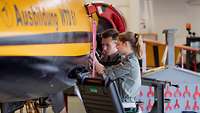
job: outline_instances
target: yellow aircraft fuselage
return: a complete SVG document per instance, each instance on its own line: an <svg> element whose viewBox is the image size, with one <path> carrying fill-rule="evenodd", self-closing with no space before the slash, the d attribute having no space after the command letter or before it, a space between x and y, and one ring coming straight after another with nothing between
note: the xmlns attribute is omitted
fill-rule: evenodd
<svg viewBox="0 0 200 113"><path fill-rule="evenodd" d="M18 0L1 0L0 5L0 56L76 56L85 55L89 53L90 49L89 37L91 30L90 26L90 22L84 6L82 0L22 0L24 1Z"/></svg>
<svg viewBox="0 0 200 113"><path fill-rule="evenodd" d="M87 57L90 52L91 32L91 22L85 8L82 0L0 0L0 98L0 103L27 100L47 96L63 90L74 85L74 81L68 78L68 74L70 71L78 66L87 64Z"/></svg>

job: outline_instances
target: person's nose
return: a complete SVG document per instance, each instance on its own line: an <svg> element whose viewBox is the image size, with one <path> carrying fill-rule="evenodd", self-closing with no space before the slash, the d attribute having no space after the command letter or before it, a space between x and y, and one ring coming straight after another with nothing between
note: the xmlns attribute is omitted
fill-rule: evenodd
<svg viewBox="0 0 200 113"><path fill-rule="evenodd" d="M102 49L104 50L102 51L104 51L108 50L107 49L106 45L105 47L104 45Z"/></svg>
<svg viewBox="0 0 200 113"><path fill-rule="evenodd" d="M106 54L107 52L107 47L103 47L102 50L102 54Z"/></svg>

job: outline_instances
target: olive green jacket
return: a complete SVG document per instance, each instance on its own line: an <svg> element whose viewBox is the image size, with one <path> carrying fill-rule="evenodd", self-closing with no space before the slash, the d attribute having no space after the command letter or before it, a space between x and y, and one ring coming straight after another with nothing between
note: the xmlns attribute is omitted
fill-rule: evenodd
<svg viewBox="0 0 200 113"><path fill-rule="evenodd" d="M135 102L134 98L138 95L141 85L141 76L139 63L137 58L134 53L133 53L124 58L123 58L121 63L120 64L111 66L106 68L105 73L108 76L113 80L116 80L118 87L119 92L122 99L122 102Z"/></svg>

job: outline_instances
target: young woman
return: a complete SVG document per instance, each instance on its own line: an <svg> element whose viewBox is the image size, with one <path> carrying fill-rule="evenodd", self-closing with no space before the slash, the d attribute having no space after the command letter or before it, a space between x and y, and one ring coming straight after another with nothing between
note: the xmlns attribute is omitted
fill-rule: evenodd
<svg viewBox="0 0 200 113"><path fill-rule="evenodd" d="M118 50L118 52L122 54L124 57L121 62L120 64L111 66L106 68L102 68L103 66L95 67L98 68L99 68L100 72L104 73L104 75L111 77L109 78L116 81L121 98L123 103L135 103L135 99L136 95L138 95L141 85L141 75L140 68L138 60L141 56L141 46L140 39L139 35L137 35L131 32L125 32L120 34L119 35L117 39L116 46ZM133 108L136 106L128 106L128 108L132 107ZM127 106L123 106L126 108L127 108Z"/></svg>

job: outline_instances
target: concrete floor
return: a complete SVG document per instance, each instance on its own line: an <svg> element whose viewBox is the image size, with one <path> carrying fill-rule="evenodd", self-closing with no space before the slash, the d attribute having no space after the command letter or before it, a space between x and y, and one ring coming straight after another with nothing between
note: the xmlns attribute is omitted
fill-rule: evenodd
<svg viewBox="0 0 200 113"><path fill-rule="evenodd" d="M78 97L74 96L69 96L68 99L68 113L86 113L85 110L85 109L82 103ZM53 113L52 109L50 108L48 108L46 113ZM26 109L24 107L23 109L23 113L27 113ZM66 113L66 111L64 110L60 113ZM42 113L42 110L40 110L40 113ZM18 113L20 113L20 111L15 112Z"/></svg>
<svg viewBox="0 0 200 113"><path fill-rule="evenodd" d="M75 97L69 97L68 100L68 109L69 109L68 113L86 113L85 109L82 103L79 98L74 96Z"/></svg>

